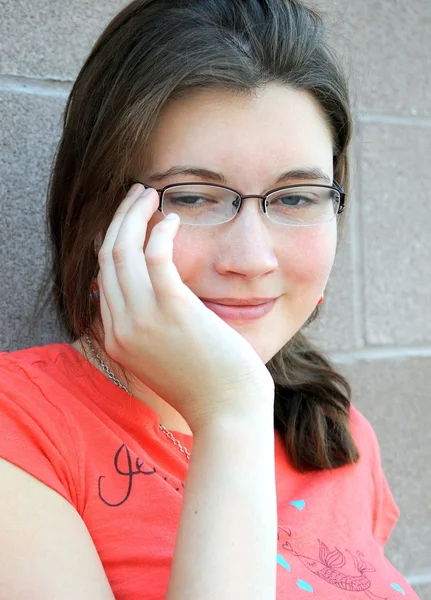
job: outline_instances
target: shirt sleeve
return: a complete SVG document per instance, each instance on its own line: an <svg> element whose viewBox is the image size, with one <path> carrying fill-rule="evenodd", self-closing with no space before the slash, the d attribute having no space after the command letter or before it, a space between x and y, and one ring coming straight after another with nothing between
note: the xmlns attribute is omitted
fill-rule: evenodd
<svg viewBox="0 0 431 600"><path fill-rule="evenodd" d="M65 417L59 408L45 396L39 384L35 383L24 369L5 353L0 353L0 457L22 469L58 493L77 508L78 498L76 482L76 471L78 467L73 441Z"/></svg>
<svg viewBox="0 0 431 600"><path fill-rule="evenodd" d="M375 487L375 492L373 516L373 534L378 543L383 547L389 538L400 515L400 511L394 498L383 470L381 462L381 456L379 444L373 429L372 431L373 435L374 453L373 475Z"/></svg>

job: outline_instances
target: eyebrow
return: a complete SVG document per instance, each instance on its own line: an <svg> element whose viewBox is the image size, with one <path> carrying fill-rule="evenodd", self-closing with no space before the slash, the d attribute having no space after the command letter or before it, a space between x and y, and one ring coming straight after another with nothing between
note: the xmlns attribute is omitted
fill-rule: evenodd
<svg viewBox="0 0 431 600"><path fill-rule="evenodd" d="M224 185L228 185L226 179L221 173L195 166L179 166L174 166L163 172L157 172L146 178L149 184L158 181L178 175L189 175ZM286 180L300 180L304 179L313 181L322 180L332 185L332 181L328 174L316 167L306 167L289 170L281 174L275 183L276 186Z"/></svg>

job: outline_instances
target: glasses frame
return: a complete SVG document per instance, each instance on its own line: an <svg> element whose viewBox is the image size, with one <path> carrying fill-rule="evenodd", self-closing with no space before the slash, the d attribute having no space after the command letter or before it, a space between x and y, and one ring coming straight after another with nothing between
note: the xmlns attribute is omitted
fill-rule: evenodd
<svg viewBox="0 0 431 600"><path fill-rule="evenodd" d="M257 198L261 200L261 207L264 214L272 221L283 226L302 227L319 225L330 222L333 218L344 212L345 206L345 199L346 195L343 187L334 180L332 185L326 184L315 184L311 183L303 184L293 184L276 188L269 191L263 195L242 195L236 190L227 186L204 182L189 182L170 184L160 189L155 188L138 180L134 180L133 183L137 183L143 185L146 189L151 188L158 192L159 196L159 203L158 210L164 214L162 209L163 205L163 197L165 192L171 188L175 187L192 185L198 186L207 185L223 189L235 193L239 200L237 211L233 217L226 221L218 223L200 226L212 226L224 224L234 219L239 213L242 206L243 200L250 198ZM276 192L286 189L295 189L303 187L314 187L330 189L338 192L340 196L340 203L337 211L332 218L325 222L308 225L297 225L283 224L273 220L268 216L266 203L267 197Z"/></svg>

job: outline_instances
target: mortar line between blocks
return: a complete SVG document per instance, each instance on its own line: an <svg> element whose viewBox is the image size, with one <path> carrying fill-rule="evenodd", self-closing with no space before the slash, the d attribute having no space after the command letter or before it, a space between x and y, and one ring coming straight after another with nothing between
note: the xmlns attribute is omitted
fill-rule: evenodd
<svg viewBox="0 0 431 600"><path fill-rule="evenodd" d="M400 116L383 114L373 113L375 114L367 113L363 113L358 116L359 123L372 124L381 124L401 126L415 126L429 128L431 127L431 117L424 116L420 117L412 116Z"/></svg>
<svg viewBox="0 0 431 600"><path fill-rule="evenodd" d="M348 351L341 351L327 352L330 359L335 363L344 364L354 363L361 360L373 361L382 360L418 358L431 358L431 345L424 345L422 346L378 347L365 347Z"/></svg>
<svg viewBox="0 0 431 600"><path fill-rule="evenodd" d="M54 97L67 99L72 88L73 81L64 81L52 79L42 79L9 74L2 74L0 77L0 91L8 91L32 95Z"/></svg>
<svg viewBox="0 0 431 600"><path fill-rule="evenodd" d="M406 575L405 578L411 586L415 586L427 584L431 584L431 567L428 569L422 569L416 573L412 572L410 575Z"/></svg>

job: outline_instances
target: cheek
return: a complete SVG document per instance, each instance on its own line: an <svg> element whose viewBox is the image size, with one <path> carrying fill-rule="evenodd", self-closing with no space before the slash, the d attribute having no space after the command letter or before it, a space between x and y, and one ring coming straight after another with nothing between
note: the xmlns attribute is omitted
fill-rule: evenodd
<svg viewBox="0 0 431 600"><path fill-rule="evenodd" d="M184 283L192 282L200 278L211 263L212 256L213 238L198 227L193 227L181 226L178 231L174 240L173 255L173 261ZM144 252L153 228L153 227L163 219L163 216L158 210L149 221L144 244Z"/></svg>
<svg viewBox="0 0 431 600"><path fill-rule="evenodd" d="M326 227L301 228L294 231L289 237L289 241L283 244L283 249L279 256L279 266L288 282L310 286L314 284L319 288L325 285L331 271L335 257L337 237L336 228L332 228Z"/></svg>
<svg viewBox="0 0 431 600"><path fill-rule="evenodd" d="M186 285L199 280L208 272L208 268L212 263L212 255L211 250L212 246L211 239L207 231L204 237L199 227L193 227L181 226L174 241L173 260L182 280Z"/></svg>
<svg viewBox="0 0 431 600"><path fill-rule="evenodd" d="M288 286L293 285L297 287L305 286L310 289L315 287L319 291L325 286L334 262L337 239L337 225L308 228L303 228L290 231L288 236L284 235L279 239L274 241L278 263L278 276L284 278ZM175 264L184 283L198 282L204 277L208 270L208 266L214 262L212 237L202 232L199 228L181 226L174 241L173 258ZM145 248L154 225L162 220L163 216L156 214L149 220L144 249Z"/></svg>

